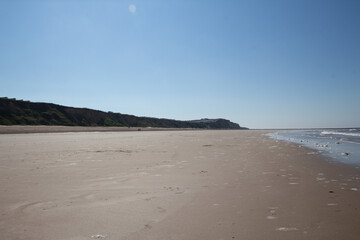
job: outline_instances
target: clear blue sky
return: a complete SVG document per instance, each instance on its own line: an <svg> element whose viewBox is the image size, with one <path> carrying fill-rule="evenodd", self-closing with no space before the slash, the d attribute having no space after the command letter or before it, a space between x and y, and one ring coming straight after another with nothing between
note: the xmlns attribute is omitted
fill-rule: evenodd
<svg viewBox="0 0 360 240"><path fill-rule="evenodd" d="M145 116L169 118L183 120L203 118L226 118L245 126L253 128L342 127L360 126L360 0L216 0L145 0L141 1L109 0L0 0L0 95L34 101L50 102L64 105L89 108Z"/></svg>

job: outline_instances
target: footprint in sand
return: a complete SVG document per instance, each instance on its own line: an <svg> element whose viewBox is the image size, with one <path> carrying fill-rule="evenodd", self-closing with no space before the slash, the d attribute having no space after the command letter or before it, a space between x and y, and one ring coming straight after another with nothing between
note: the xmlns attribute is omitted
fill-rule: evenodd
<svg viewBox="0 0 360 240"><path fill-rule="evenodd" d="M174 187L168 186L170 187L164 186L163 188L169 191L180 191L180 187Z"/></svg>
<svg viewBox="0 0 360 240"><path fill-rule="evenodd" d="M150 197L148 198L143 199L146 201L152 201L150 200L157 198L155 197Z"/></svg>
<svg viewBox="0 0 360 240"><path fill-rule="evenodd" d="M159 207L157 207L159 213L165 213L167 210L163 208Z"/></svg>
<svg viewBox="0 0 360 240"><path fill-rule="evenodd" d="M148 230L152 229L152 226L148 224L147 224L143 226L145 227L144 228Z"/></svg>
<svg viewBox="0 0 360 240"><path fill-rule="evenodd" d="M135 194L139 194L144 195L149 194L149 192L138 192Z"/></svg>

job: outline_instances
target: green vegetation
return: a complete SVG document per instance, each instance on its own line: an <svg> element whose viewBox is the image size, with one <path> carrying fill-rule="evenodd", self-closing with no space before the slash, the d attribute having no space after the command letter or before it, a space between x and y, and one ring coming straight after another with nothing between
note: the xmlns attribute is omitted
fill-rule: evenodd
<svg viewBox="0 0 360 240"><path fill-rule="evenodd" d="M237 124L225 119L205 119L190 121L181 121L175 120L144 117L138 117L131 115L109 112L104 112L90 109L69 107L48 103L34 103L27 101L5 98L0 98L0 125L54 125L77 126L111 126L134 127L150 127L173 128L190 128L213 129L247 129L241 127Z"/></svg>

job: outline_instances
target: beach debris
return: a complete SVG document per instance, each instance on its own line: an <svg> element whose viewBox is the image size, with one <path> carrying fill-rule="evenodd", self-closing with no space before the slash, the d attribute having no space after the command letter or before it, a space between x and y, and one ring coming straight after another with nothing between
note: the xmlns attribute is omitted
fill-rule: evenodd
<svg viewBox="0 0 360 240"><path fill-rule="evenodd" d="M340 142L336 142L335 144L340 144Z"/></svg>
<svg viewBox="0 0 360 240"><path fill-rule="evenodd" d="M270 215L266 217L268 220L273 220L279 218L275 215L277 215L276 212L276 210L279 208L277 207L269 207L269 209Z"/></svg>
<svg viewBox="0 0 360 240"><path fill-rule="evenodd" d="M319 181L323 181L327 178L323 177L317 177L316 180Z"/></svg>
<svg viewBox="0 0 360 240"><path fill-rule="evenodd" d="M352 188L349 190L354 191L358 191L358 188Z"/></svg>
<svg viewBox="0 0 360 240"><path fill-rule="evenodd" d="M295 227L280 227L275 229L278 231L296 231L299 229Z"/></svg>
<svg viewBox="0 0 360 240"><path fill-rule="evenodd" d="M296 185L300 183L295 182L291 182L288 184L292 185Z"/></svg>
<svg viewBox="0 0 360 240"><path fill-rule="evenodd" d="M334 191L330 190L329 193L334 193Z"/></svg>
<svg viewBox="0 0 360 240"><path fill-rule="evenodd" d="M104 235L96 234L98 235L92 235L91 238L96 239L103 239L107 237Z"/></svg>
<svg viewBox="0 0 360 240"><path fill-rule="evenodd" d="M347 156L351 154L347 152L343 152L344 153L340 153L342 154L340 155Z"/></svg>
<svg viewBox="0 0 360 240"><path fill-rule="evenodd" d="M318 154L320 152L309 152L306 154L311 155Z"/></svg>
<svg viewBox="0 0 360 240"><path fill-rule="evenodd" d="M315 145L320 148L324 148L328 147L328 144L320 144L316 143Z"/></svg>

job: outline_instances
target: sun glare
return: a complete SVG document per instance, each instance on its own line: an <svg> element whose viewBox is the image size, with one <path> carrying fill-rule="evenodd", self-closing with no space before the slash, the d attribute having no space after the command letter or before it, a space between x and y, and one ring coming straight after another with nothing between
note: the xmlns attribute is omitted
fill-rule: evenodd
<svg viewBox="0 0 360 240"><path fill-rule="evenodd" d="M132 4L131 5L130 4L128 8L130 13L134 14L136 11L136 6Z"/></svg>

